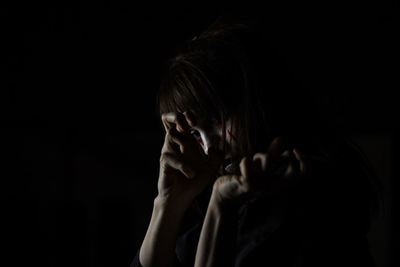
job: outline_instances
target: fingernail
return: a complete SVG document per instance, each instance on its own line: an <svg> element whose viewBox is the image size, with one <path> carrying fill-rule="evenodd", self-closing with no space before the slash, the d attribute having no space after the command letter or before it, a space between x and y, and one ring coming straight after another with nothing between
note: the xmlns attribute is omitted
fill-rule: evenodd
<svg viewBox="0 0 400 267"><path fill-rule="evenodd" d="M193 115L190 111L186 111L182 114L184 114L186 118L192 126L195 125L195 120Z"/></svg>
<svg viewBox="0 0 400 267"><path fill-rule="evenodd" d="M178 130L177 128L177 130L182 133L185 133L186 131L184 128L179 125L177 125Z"/></svg>
<svg viewBox="0 0 400 267"><path fill-rule="evenodd" d="M300 160L300 156L301 158L300 153L296 147L295 149L294 147L293 152L297 160Z"/></svg>
<svg viewBox="0 0 400 267"><path fill-rule="evenodd" d="M283 157L287 157L291 154L289 154L289 150L285 150L281 155Z"/></svg>

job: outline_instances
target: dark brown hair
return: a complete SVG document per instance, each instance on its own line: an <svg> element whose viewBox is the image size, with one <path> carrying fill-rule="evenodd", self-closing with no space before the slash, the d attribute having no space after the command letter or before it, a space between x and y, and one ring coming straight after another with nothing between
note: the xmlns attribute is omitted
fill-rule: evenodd
<svg viewBox="0 0 400 267"><path fill-rule="evenodd" d="M296 110L295 106L287 100L283 90L294 90L296 86L289 84L293 79L289 78L289 74L281 59L276 54L273 47L267 45L256 30L256 21L243 18L232 22L221 17L204 32L183 44L177 54L168 61L158 96L159 113L190 110L199 117L219 120L224 127L227 119L233 119L232 131L239 141L241 151L243 155L250 155L266 148L274 136L278 136L278 129L284 129L280 126L273 125L281 119L271 119L277 116L282 117L288 115L288 111L274 108L283 101L290 105L290 110Z"/></svg>
<svg viewBox="0 0 400 267"><path fill-rule="evenodd" d="M353 181L355 190L359 190L360 182L366 193L364 203L368 202L371 209L376 209L378 204L379 181L369 163L355 146L334 129L324 123L324 119L312 101L307 91L291 74L285 60L270 41L267 30L260 33L256 19L240 18L233 21L228 18L220 18L205 31L184 43L167 63L157 99L160 114L173 111L183 112L190 109L197 117L219 120L224 127L228 118L233 120L233 132L238 140L242 156L249 156L257 152L265 151L275 136L285 136L288 147L297 147L304 152L318 155L327 162L332 161L359 165L354 169L361 170L361 178ZM342 147L351 148L352 153ZM344 183L349 184L344 176ZM347 200L342 203L345 207Z"/></svg>

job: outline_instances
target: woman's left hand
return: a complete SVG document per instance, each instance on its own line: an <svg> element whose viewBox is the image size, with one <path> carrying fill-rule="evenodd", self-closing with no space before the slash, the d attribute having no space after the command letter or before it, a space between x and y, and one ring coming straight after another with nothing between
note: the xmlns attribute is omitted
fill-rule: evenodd
<svg viewBox="0 0 400 267"><path fill-rule="evenodd" d="M286 149L282 138L278 137L272 141L267 153L257 153L251 158L244 157L240 163L240 175L225 175L220 177L214 182L213 191L213 200L222 205L226 204L239 203L255 198L258 194L267 195L273 195L281 193L287 187L295 184L308 172L309 168L307 158L296 148L290 150Z"/></svg>

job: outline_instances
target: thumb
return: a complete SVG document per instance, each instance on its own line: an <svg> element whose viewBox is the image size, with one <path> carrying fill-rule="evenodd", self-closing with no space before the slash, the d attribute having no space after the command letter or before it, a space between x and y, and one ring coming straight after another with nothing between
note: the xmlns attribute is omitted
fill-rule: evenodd
<svg viewBox="0 0 400 267"><path fill-rule="evenodd" d="M299 162L299 170L301 175L305 175L308 172L310 172L309 168L308 159L298 148L294 148L293 151L296 158Z"/></svg>

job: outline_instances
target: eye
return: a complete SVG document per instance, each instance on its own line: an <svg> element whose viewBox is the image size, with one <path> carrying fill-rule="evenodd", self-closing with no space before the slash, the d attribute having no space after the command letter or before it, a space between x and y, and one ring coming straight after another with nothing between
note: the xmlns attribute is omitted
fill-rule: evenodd
<svg viewBox="0 0 400 267"><path fill-rule="evenodd" d="M201 137L200 133L196 130L195 129L191 129L190 132L190 134L196 138L196 139L200 139Z"/></svg>
<svg viewBox="0 0 400 267"><path fill-rule="evenodd" d="M201 137L201 133L200 135L199 131L195 130L196 129L192 129L191 128L190 133L197 141L199 143L203 146L203 141Z"/></svg>

